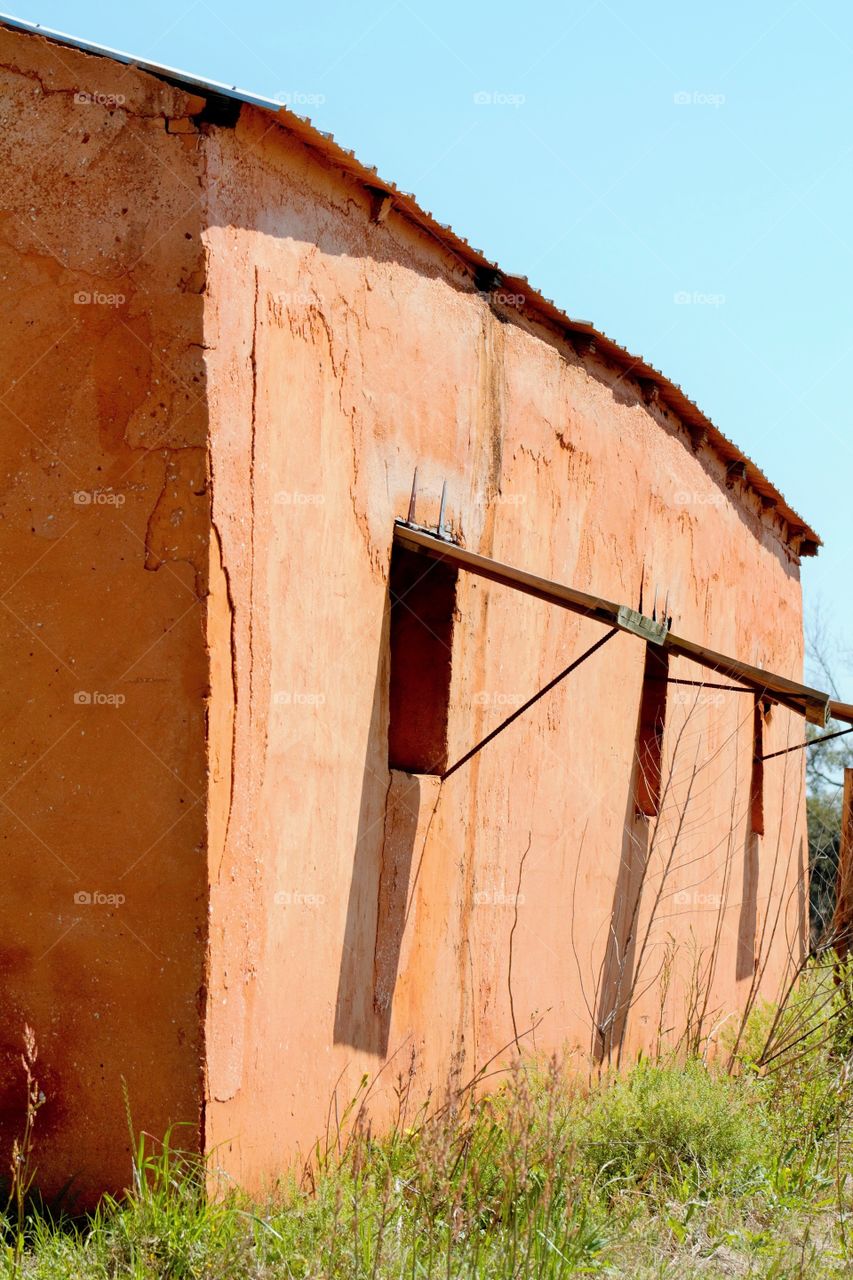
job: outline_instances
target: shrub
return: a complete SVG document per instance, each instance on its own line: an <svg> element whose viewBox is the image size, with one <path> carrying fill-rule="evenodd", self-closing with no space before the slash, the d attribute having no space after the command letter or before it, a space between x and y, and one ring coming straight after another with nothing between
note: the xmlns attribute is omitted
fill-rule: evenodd
<svg viewBox="0 0 853 1280"><path fill-rule="evenodd" d="M626 1078L616 1078L593 1095L586 1114L580 1117L578 1141L587 1163L601 1185L665 1188L686 1178L696 1190L713 1186L733 1190L747 1187L761 1163L763 1126L758 1112L750 1106L749 1083L712 1074L703 1063L693 1060L680 1067L639 1064Z"/></svg>

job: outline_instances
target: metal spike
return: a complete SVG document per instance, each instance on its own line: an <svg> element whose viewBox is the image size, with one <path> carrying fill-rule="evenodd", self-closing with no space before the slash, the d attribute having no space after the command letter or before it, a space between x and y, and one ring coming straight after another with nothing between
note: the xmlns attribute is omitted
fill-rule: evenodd
<svg viewBox="0 0 853 1280"><path fill-rule="evenodd" d="M437 533L440 538L446 538L448 535L444 525L444 521L446 502L447 483L445 479L442 488Z"/></svg>
<svg viewBox="0 0 853 1280"><path fill-rule="evenodd" d="M417 487L418 469L416 466L414 470L407 520L408 525L415 523Z"/></svg>
<svg viewBox="0 0 853 1280"><path fill-rule="evenodd" d="M652 613L652 618L655 622L657 619L657 612L656 614L657 607L658 587L656 583L655 585Z"/></svg>
<svg viewBox="0 0 853 1280"><path fill-rule="evenodd" d="M667 588L667 591L664 608L663 619L664 624L668 626L669 614L668 609L669 595L669 591Z"/></svg>

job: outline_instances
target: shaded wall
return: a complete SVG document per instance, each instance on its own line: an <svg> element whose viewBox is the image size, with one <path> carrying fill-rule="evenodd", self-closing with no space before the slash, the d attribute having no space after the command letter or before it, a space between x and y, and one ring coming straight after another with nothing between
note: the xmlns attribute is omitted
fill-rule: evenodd
<svg viewBox="0 0 853 1280"><path fill-rule="evenodd" d="M71 1207L84 1205L105 1188L119 1192L130 1181L130 1145L121 1090L125 1080L135 1126L160 1135L171 1122L189 1122L183 1138L196 1143L201 1099L201 990L206 896L204 723L207 686L203 615L207 573L206 410L201 350L203 281L197 143L189 117L202 103L129 69L30 37L0 30L3 208L0 219L0 610L3 741L0 788L3 893L0 902L0 1170L7 1170L9 1144L22 1125L25 1092L20 1060L24 1023L33 1027L40 1052L36 1072L47 1099L37 1119L35 1157L41 1190Z"/></svg>
<svg viewBox="0 0 853 1280"><path fill-rule="evenodd" d="M236 131L217 131L205 146L210 186L206 328L215 522L222 550L218 659L229 707L216 751L229 760L211 801L221 820L211 841L212 892L207 1139L236 1174L256 1183L327 1128L353 1095L363 1072L384 1070L372 1090L378 1112L394 1106L394 1077L414 1065L421 1087L465 1076L511 1041L576 1053L579 1062L630 1055L692 1017L707 1031L759 989L771 997L805 940L795 875L804 867L803 763L794 755L766 768L765 838L748 832L753 710L748 696L680 688L670 700L659 819L635 819L631 781L644 658L640 642L622 634L447 782L388 771L388 577L393 519L405 514L414 466L424 493L417 516L435 524L441 481L447 479L452 530L468 547L617 600L651 607L654 584L667 591L679 632L795 677L802 670L799 570L755 497L725 483L724 465L690 441L669 413L644 405L635 387L548 331L489 305L458 260L395 215L375 225L366 193L245 106ZM453 639L448 758L453 761L602 633L598 625L460 574ZM765 732L766 751L800 739L803 722L777 707ZM701 681L702 671L673 659L671 676ZM702 1006L691 995L699 972Z"/></svg>

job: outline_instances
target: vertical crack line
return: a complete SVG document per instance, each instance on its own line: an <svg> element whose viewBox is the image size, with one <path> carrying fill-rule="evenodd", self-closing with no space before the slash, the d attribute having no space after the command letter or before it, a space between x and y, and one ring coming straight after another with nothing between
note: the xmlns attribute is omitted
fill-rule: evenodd
<svg viewBox="0 0 853 1280"><path fill-rule="evenodd" d="M524 866L532 844L532 830L529 834L527 847L521 857L519 864L517 887L514 905L514 917L509 936L507 982L511 1018L514 1040L517 1048L520 1053L519 1036L515 1012L512 982L513 949L515 932L518 924L518 910Z"/></svg>
<svg viewBox="0 0 853 1280"><path fill-rule="evenodd" d="M251 788L253 756L251 749L255 711L254 611L256 552L256 515L255 492L257 418L258 391L257 352L259 314L259 270L255 265L254 276L252 339L250 357L252 380L251 433L249 481L250 515L250 550L248 627L249 649L249 701L248 712L249 734L249 757L247 763L249 784Z"/></svg>
<svg viewBox="0 0 853 1280"><path fill-rule="evenodd" d="M232 706L231 723L229 798L223 836L222 848L216 872L217 885L221 884L222 871L225 864L225 855L229 845L235 798L237 741L237 713L239 692L238 679L236 612L230 573L226 565L223 544L219 529L211 515L211 525L216 542L220 564L225 586L229 618L230 668ZM211 492L213 489L213 477L211 471Z"/></svg>

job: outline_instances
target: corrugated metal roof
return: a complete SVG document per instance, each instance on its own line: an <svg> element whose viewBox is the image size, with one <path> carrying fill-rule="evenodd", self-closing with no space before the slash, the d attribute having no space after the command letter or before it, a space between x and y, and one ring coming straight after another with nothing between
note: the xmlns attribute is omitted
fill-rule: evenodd
<svg viewBox="0 0 853 1280"><path fill-rule="evenodd" d="M159 64L0 13L0 24L133 66L202 96L220 95L279 116L281 125L332 163L375 192L390 195L395 209L423 228L469 267L474 275L495 281L503 292L524 295L521 311L550 323L570 339L579 340L587 354L591 342L597 355L640 383L644 395L671 409L697 439L703 437L725 463L731 466L788 527L787 537L799 539L801 555L814 555L822 541L806 521L793 510L760 468L715 426L683 390L640 356L634 355L585 320L573 319L531 286L526 277L509 274L418 204L414 196L379 177L375 168L362 164L353 152L337 144L331 134L320 129L279 102Z"/></svg>

